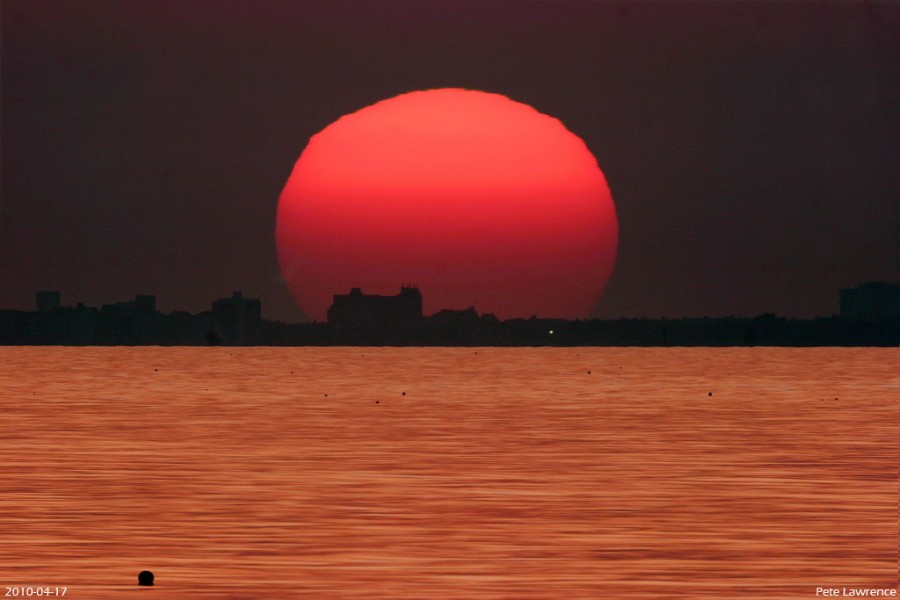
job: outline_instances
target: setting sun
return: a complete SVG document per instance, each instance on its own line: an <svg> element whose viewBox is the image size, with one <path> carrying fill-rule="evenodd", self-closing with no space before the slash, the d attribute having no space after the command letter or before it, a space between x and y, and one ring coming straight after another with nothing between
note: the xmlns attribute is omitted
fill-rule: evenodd
<svg viewBox="0 0 900 600"><path fill-rule="evenodd" d="M395 293L401 283L414 282L422 289L426 315L443 308L475 307L504 319L529 316L579 318L589 315L611 275L616 257L618 226L614 204L605 178L584 142L556 119L500 95L460 89L440 89L405 94L374 104L337 120L311 139L295 166L280 197L275 234L283 277L300 308L312 318L322 319L333 295L358 286L371 293Z"/></svg>

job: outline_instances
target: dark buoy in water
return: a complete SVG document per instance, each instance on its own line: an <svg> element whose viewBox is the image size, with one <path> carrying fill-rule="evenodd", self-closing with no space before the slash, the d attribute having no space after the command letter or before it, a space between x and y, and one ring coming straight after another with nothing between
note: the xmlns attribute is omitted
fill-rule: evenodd
<svg viewBox="0 0 900 600"><path fill-rule="evenodd" d="M154 576L152 572L146 570L139 573L138 578L138 585L143 586L154 586Z"/></svg>
<svg viewBox="0 0 900 600"><path fill-rule="evenodd" d="M376 399L375 404L380 404L380 402L381 401L377 400Z"/></svg>
<svg viewBox="0 0 900 600"><path fill-rule="evenodd" d="M591 375L589 374L593 373L589 370L587 372L587 374Z"/></svg>
<svg viewBox="0 0 900 600"><path fill-rule="evenodd" d="M404 395L405 397L406 393L404 390L402 393L403 397Z"/></svg>
<svg viewBox="0 0 900 600"><path fill-rule="evenodd" d="M712 392L708 392L708 396L710 397L714 394Z"/></svg>

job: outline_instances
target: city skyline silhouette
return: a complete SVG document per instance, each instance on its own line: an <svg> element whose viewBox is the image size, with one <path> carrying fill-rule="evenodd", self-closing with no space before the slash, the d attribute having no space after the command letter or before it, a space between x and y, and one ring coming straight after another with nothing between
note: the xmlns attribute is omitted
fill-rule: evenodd
<svg viewBox="0 0 900 600"><path fill-rule="evenodd" d="M135 295L133 300L93 307L82 304L63 306L59 291L37 291L34 311L0 310L0 345L45 345L286 346L373 345L426 346L632 346L895 346L900 344L900 283L870 282L839 291L839 312L815 319L788 319L768 312L751 317L581 320L540 317L502 319L471 306L465 309L443 309L425 316L420 288L404 283L396 295L367 294L357 287L344 294L335 294L325 322L287 323L262 319L260 299L246 298L240 290L212 302L209 310L194 314L179 310L166 314L156 310L156 295Z"/></svg>

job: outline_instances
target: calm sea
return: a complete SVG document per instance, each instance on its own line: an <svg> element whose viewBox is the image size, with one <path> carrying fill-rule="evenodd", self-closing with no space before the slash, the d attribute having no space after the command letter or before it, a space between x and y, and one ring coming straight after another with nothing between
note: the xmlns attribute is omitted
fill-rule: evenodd
<svg viewBox="0 0 900 600"><path fill-rule="evenodd" d="M0 586L67 586L66 598L99 599L131 597L235 599L340 598L613 598L816 598L816 588L898 587L898 466L900 349L781 348L2 348L0 352ZM137 587L137 573L147 568L157 576L154 588Z"/></svg>

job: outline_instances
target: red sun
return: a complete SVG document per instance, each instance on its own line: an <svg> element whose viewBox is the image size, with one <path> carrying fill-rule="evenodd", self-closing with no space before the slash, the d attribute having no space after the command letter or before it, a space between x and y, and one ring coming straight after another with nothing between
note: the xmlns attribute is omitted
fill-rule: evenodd
<svg viewBox="0 0 900 600"><path fill-rule="evenodd" d="M460 89L438 89L408 93L387 99L340 118L312 138L295 165L279 199L275 240L282 274L299 307L311 318L323 320L334 294L346 294L354 286L369 294L397 295L402 283L416 283L421 290L425 314L474 306L479 313L490 312L502 319L533 316L581 319L590 313L611 276L616 256L619 224L606 179L583 141L555 119L501 95Z"/></svg>

